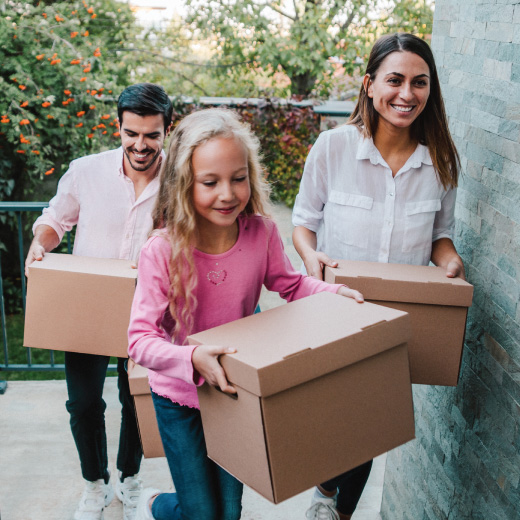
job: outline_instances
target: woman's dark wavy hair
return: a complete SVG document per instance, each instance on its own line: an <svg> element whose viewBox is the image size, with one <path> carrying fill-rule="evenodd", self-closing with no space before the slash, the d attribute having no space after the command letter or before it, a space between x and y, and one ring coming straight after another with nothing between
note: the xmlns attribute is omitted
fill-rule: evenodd
<svg viewBox="0 0 520 520"><path fill-rule="evenodd" d="M407 51L416 54L424 60L429 67L430 75L430 94L424 110L412 124L410 133L422 144L427 146L439 180L445 189L457 186L460 163L460 159L450 134L436 67L432 52L428 44L423 40L411 34L405 33L396 33L384 36L377 40L372 49L370 54L366 71L372 81L375 79L379 68L386 57L391 53ZM360 91L358 102L347 124L355 124L365 137L373 137L377 129L379 116L373 105L373 100L369 98L362 84Z"/></svg>

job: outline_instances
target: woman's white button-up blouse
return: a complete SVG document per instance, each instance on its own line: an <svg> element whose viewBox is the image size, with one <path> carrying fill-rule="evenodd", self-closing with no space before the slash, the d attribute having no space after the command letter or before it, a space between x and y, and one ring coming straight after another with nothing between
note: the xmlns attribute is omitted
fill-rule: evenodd
<svg viewBox="0 0 520 520"><path fill-rule="evenodd" d="M392 172L371 139L365 139L354 125L345 125L322 133L311 150L306 162L298 196L293 211L293 225L305 227L317 233L317 250L324 252L334 259L341 259L427 265L430 261L432 242L444 237L453 238L456 190L443 188L433 167L427 147L420 144L404 165L393 178Z"/></svg>

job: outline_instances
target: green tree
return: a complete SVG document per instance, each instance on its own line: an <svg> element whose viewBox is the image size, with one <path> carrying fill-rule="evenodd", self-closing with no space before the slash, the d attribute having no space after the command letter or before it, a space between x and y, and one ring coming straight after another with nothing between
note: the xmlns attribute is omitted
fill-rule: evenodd
<svg viewBox="0 0 520 520"><path fill-rule="evenodd" d="M244 70L260 71L271 76L283 72L290 80L289 94L307 97L311 95L328 95L333 81L334 63L341 62L346 73L351 75L363 65L370 47L377 36L389 30L397 30L406 25L398 25L409 17L416 19L420 26L431 24L432 10L427 0L349 0L345 2L337 0L294 0L290 2L279 0L254 0L244 3L233 0L187 0L189 21L196 37L205 38L211 44L213 52L213 64L222 67L214 70L230 79L239 78Z"/></svg>
<svg viewBox="0 0 520 520"><path fill-rule="evenodd" d="M74 158L112 146L118 142L118 135L114 98L127 83L128 65L117 51L125 40L132 38L134 31L133 16L128 6L114 0L69 1L29 4L25 2L7 0L0 3L0 144L0 200L33 200L36 188L40 188L44 179L58 176L62 168Z"/></svg>

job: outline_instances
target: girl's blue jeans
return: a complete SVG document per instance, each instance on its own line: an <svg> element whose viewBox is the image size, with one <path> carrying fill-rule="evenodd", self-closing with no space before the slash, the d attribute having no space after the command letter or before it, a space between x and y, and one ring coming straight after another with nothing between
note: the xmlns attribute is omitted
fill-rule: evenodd
<svg viewBox="0 0 520 520"><path fill-rule="evenodd" d="M240 520L243 485L232 476L207 457L206 445L199 410L180 405L156 394L152 390L152 396L164 449L176 491L176 493L163 493L157 496L152 505L152 515L157 520Z"/></svg>

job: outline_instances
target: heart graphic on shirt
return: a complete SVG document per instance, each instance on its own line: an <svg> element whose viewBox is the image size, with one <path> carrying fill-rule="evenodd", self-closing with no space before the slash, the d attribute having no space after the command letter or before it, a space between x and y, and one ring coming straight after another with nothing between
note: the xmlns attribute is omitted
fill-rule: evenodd
<svg viewBox="0 0 520 520"><path fill-rule="evenodd" d="M207 273L207 277L210 282L215 285L219 285L224 282L227 277L227 273L224 269L219 271L211 271Z"/></svg>

